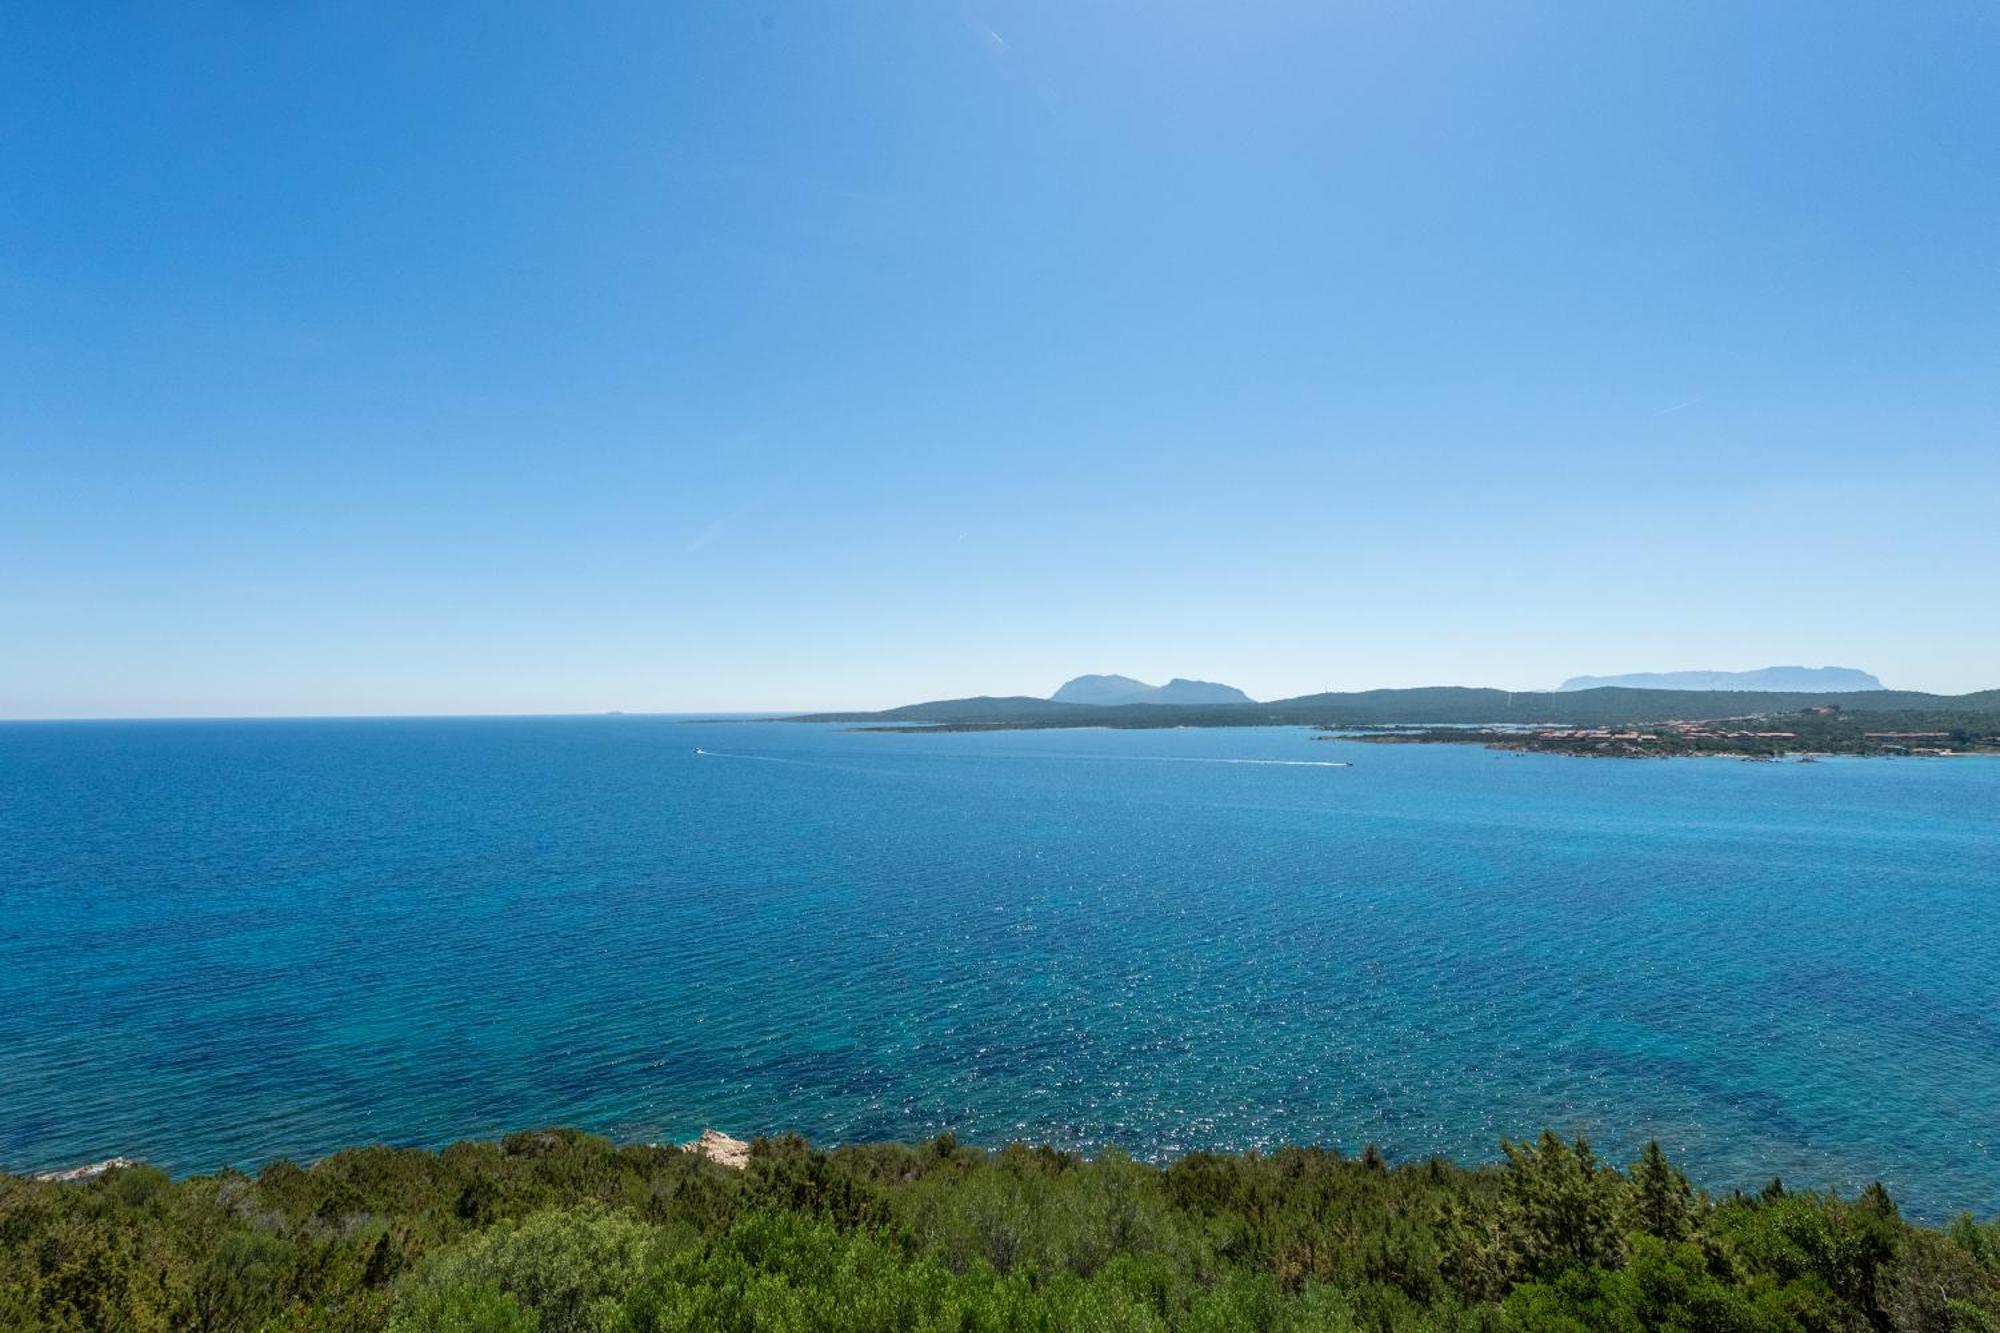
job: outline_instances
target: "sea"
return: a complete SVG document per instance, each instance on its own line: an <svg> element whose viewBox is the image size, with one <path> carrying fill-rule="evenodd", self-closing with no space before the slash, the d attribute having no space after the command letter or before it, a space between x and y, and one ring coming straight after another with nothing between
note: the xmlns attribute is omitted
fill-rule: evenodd
<svg viewBox="0 0 2000 1333"><path fill-rule="evenodd" d="M886 734L767 720L608 716L492 719L23 723L0 726L0 1167L22 1173L126 1154L184 1173L315 1158L357 1144L431 1145L559 1124L644 1142L796 1131L823 1145L952 1134L974 1145L1024 1140L1144 1158L1313 1144L1404 1159L1495 1160L1502 1137L1581 1133L1617 1162L1654 1137L1707 1189L1885 1186L1913 1217L2000 1214L2000 759L1591 760L1452 745L1372 745L1292 728Z"/></svg>

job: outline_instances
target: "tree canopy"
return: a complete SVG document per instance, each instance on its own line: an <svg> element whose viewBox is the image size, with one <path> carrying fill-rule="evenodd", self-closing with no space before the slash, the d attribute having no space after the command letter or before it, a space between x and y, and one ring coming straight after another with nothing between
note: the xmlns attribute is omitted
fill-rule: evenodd
<svg viewBox="0 0 2000 1333"><path fill-rule="evenodd" d="M1239 1156L1192 1154L1164 1167L1017 1145L990 1153L952 1142L815 1150L797 1137L757 1142L741 1172L666 1146L621 1146L572 1130L552 1130L428 1151L357 1148L309 1166L274 1162L254 1178L230 1172L175 1181L154 1167L124 1167L82 1185L0 1176L0 1330L393 1330L397 1333L654 1333L675 1330L1508 1330L2000 1333L2000 1224L1962 1217L1943 1230L1911 1225L1878 1186L1853 1199L1782 1188L1715 1199L1694 1188L1654 1143L1620 1171L1580 1139L1505 1143L1502 1165L1472 1169L1305 1148Z"/></svg>

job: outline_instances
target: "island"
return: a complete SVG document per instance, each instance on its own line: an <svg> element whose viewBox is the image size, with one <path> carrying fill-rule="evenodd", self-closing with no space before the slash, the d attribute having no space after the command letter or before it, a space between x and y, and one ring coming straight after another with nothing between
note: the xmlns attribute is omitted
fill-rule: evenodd
<svg viewBox="0 0 2000 1333"><path fill-rule="evenodd" d="M1222 683L1174 677L1164 686L1156 686L1122 675L1082 675L1067 681L1050 696L1053 702L1075 704L1114 705L1137 703L1159 705L1230 704L1254 702L1243 691Z"/></svg>
<svg viewBox="0 0 2000 1333"><path fill-rule="evenodd" d="M1693 670L1630 673L1606 676L1576 676L1565 681L1558 689L1568 691L1611 686L1638 688L1713 691L1753 691L1807 693L1873 691L1885 688L1877 676L1859 669L1837 666L1773 666L1744 671Z"/></svg>

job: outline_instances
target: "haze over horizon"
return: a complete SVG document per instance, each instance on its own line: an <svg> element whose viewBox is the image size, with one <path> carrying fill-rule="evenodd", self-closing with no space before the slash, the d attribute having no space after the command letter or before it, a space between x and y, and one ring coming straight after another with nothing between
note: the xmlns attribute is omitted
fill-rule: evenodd
<svg viewBox="0 0 2000 1333"><path fill-rule="evenodd" d="M725 717L733 715L776 716L793 713L870 711L939 700L984 697L1051 698L1061 690L1043 691L1031 687L964 691L938 690L888 702L853 705L796 704L773 708L610 707L601 709L560 709L481 712L449 709L342 713L252 713L58 714L40 716L0 717L0 723L9 720L226 720L340 718L531 716L662 715ZM1769 692L1841 693L1838 687L1746 684L1718 685L1626 681L1615 674L1603 680L1522 687L1490 685L1471 680L1422 682L1406 685L1334 687L1327 690L1302 690L1283 695L1251 695L1249 703L1268 703L1323 693L1344 693L1437 687L1460 687L1510 690L1519 694L1556 694L1605 686L1699 692L1722 689L1740 689ZM1710 675L1704 671L1629 674L1637 675ZM1897 684L1872 687L1894 691L1906 688ZM1227 682L1195 682L1232 689Z"/></svg>
<svg viewBox="0 0 2000 1333"><path fill-rule="evenodd" d="M674 10L623 0L581 17L535 7L13 6L0 24L0 470L0 717L834 710L980 694L1046 693L1084 671L1227 682L1257 697L1444 683L1543 691L1574 675L1835 662L1875 672L1892 688L1957 693L2000 685L2000 623L1986 612L2000 560L2000 331L1999 10L1966 5L1835 11L1816 6L1132 7L1114 3Z"/></svg>

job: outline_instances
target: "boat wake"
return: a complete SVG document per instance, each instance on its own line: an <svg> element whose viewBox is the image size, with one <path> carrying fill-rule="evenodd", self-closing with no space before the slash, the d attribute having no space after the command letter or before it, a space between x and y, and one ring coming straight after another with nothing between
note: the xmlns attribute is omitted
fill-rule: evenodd
<svg viewBox="0 0 2000 1333"><path fill-rule="evenodd" d="M1348 768L1354 766L1348 761L1300 760L1288 759L1176 756L1132 755L1106 756L1077 756L1081 758L1146 760L1161 762L1236 765L1336 768Z"/></svg>
<svg viewBox="0 0 2000 1333"><path fill-rule="evenodd" d="M711 751L697 747L693 753L698 757L716 758L762 762L821 768L838 768L842 766L810 760L799 759L781 756Z"/></svg>

